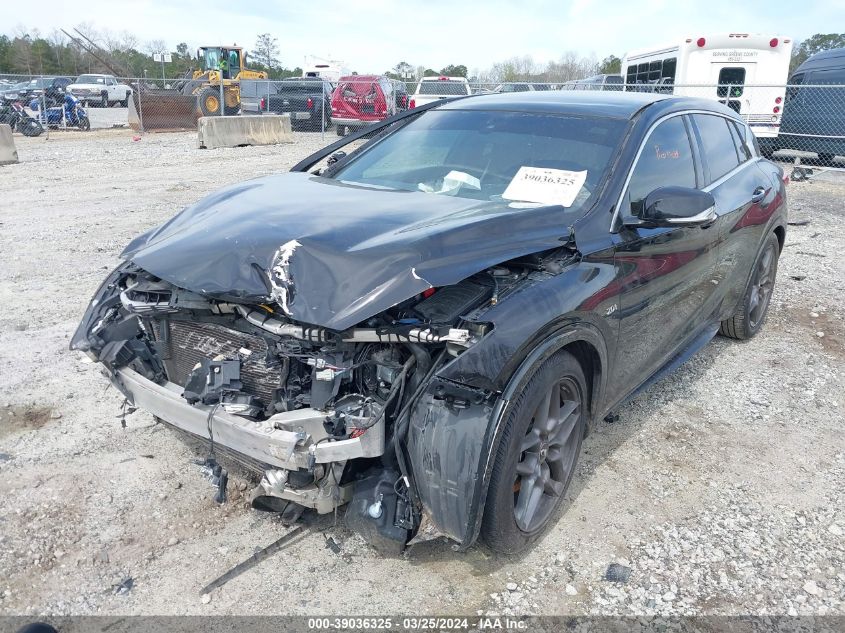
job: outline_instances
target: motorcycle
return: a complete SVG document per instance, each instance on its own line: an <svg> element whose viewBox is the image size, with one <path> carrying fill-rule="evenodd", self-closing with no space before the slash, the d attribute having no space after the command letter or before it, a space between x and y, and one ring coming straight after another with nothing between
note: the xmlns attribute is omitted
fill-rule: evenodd
<svg viewBox="0 0 845 633"><path fill-rule="evenodd" d="M20 102L15 101L7 104L0 105L0 123L9 124L13 132L17 131L26 136L34 137L43 133L43 127L41 123L29 115L23 107Z"/></svg>
<svg viewBox="0 0 845 633"><path fill-rule="evenodd" d="M64 125L66 127L76 127L84 131L88 131L91 127L89 118L77 99L70 94L66 94L63 100L63 105L56 107L47 107L45 111L39 115L41 122L52 128L58 128ZM38 106L37 100L33 100L30 106L31 109L37 110Z"/></svg>

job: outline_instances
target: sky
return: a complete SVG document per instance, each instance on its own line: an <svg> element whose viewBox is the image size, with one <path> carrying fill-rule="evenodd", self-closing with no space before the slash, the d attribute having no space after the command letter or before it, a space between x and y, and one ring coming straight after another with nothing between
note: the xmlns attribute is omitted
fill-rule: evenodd
<svg viewBox="0 0 845 633"><path fill-rule="evenodd" d="M799 40L818 32L845 32L845 0L805 0L798 4L781 0L561 0L481 1L431 0L288 1L252 0L245 2L214 0L89 0L79 3L62 0L39 0L37 12L26 12L26 21L15 11L0 11L0 33L36 28L46 36L56 29L87 23L98 29L133 32L141 44L154 40L164 40L172 51L183 40L194 50L196 46L235 43L251 49L258 33L268 32L278 39L280 61L287 67L303 66L306 54L344 60L348 69L360 72L384 72L402 61L439 70L449 64L464 64L470 71L487 68L510 57L529 55L542 64L570 51L600 59L612 53L620 57L625 51L710 33L741 32L772 34Z"/></svg>

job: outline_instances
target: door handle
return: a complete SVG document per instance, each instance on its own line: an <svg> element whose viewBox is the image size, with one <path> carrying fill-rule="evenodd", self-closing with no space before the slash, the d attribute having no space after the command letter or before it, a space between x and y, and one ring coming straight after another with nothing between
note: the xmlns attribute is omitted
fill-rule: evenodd
<svg viewBox="0 0 845 633"><path fill-rule="evenodd" d="M751 202L754 203L760 202L767 194L768 190L761 186L758 186L753 192L751 198Z"/></svg>

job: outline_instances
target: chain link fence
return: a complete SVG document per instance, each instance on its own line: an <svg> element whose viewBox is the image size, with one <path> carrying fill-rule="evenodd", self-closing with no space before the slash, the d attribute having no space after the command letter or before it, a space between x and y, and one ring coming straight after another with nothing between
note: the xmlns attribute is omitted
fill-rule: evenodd
<svg viewBox="0 0 845 633"><path fill-rule="evenodd" d="M36 121L47 134L51 130L84 131L128 126L139 132L193 130L200 116L288 115L295 133L347 134L432 100L478 94L529 92L580 91L639 92L702 98L721 102L736 111L752 128L764 155L845 169L845 85L768 85L718 84L675 85L671 83L632 84L612 83L613 76L605 76L601 82L573 81L562 83L541 83L522 81L495 83L475 83L462 78L430 77L418 82L403 82L380 75L357 75L333 80L315 77L291 78L281 80L216 78L123 78L95 74L73 77L0 75L0 122L12 123L16 131L33 135Z"/></svg>

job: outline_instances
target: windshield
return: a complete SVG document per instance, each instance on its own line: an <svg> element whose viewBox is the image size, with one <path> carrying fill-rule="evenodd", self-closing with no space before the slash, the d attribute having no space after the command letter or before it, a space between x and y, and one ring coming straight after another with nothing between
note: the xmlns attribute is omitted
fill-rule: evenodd
<svg viewBox="0 0 845 633"><path fill-rule="evenodd" d="M76 81L77 84L105 84L105 77L101 76L93 75L80 75Z"/></svg>
<svg viewBox="0 0 845 633"><path fill-rule="evenodd" d="M335 174L334 178L348 183L492 201L554 204L546 199L548 178L572 180L568 192L559 203L573 210L584 208L606 173L610 161L623 135L625 122L617 119L589 118L541 113L453 110L438 110L425 113L370 147ZM527 174L529 183L523 182Z"/></svg>
<svg viewBox="0 0 845 633"><path fill-rule="evenodd" d="M447 80L430 80L428 81L421 81L418 87L417 94L426 95L439 95L450 96L465 95L469 94L468 88L468 84L463 82Z"/></svg>
<svg viewBox="0 0 845 633"><path fill-rule="evenodd" d="M204 62L203 66L204 70L218 70L220 66L221 54L221 48L206 48L204 51Z"/></svg>

